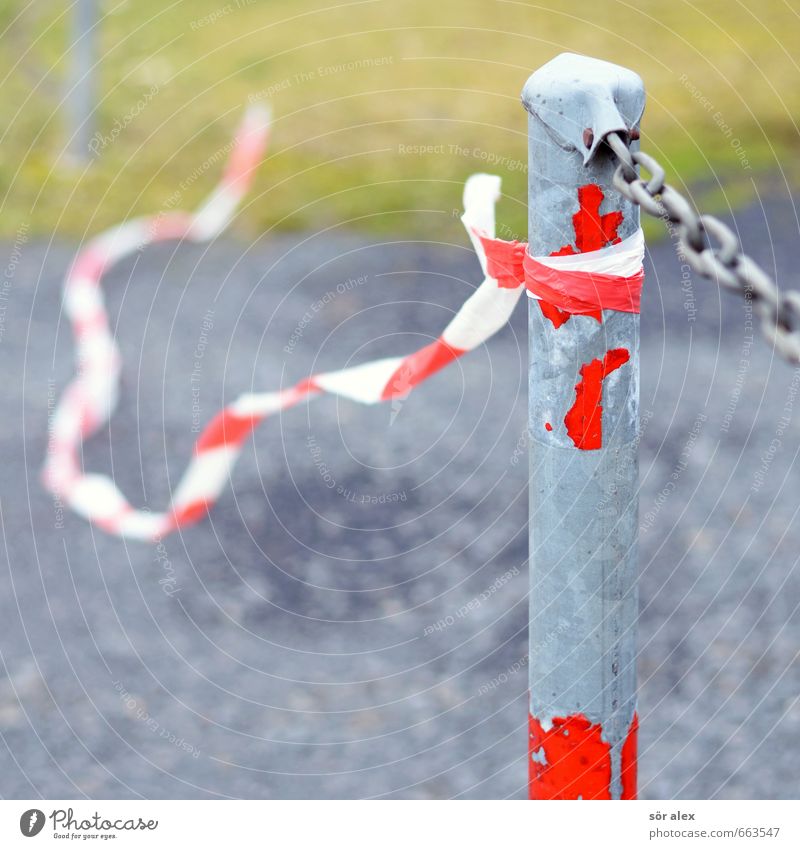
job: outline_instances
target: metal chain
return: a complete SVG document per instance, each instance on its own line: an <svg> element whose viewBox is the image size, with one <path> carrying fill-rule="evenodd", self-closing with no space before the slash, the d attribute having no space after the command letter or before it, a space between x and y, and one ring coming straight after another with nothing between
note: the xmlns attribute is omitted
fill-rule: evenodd
<svg viewBox="0 0 800 849"><path fill-rule="evenodd" d="M761 321L762 332L784 358L793 364L800 365L800 292L792 291L781 293L769 275L744 253L734 232L716 217L698 214L686 199L665 181L665 171L654 158L640 151L631 151L626 142L617 132L611 132L604 139L619 162L613 180L615 187L627 198L649 214L677 226L679 248L687 263L702 276L715 281L722 287L739 293L750 300ZM640 178L636 168L639 164L650 174L649 179Z"/></svg>

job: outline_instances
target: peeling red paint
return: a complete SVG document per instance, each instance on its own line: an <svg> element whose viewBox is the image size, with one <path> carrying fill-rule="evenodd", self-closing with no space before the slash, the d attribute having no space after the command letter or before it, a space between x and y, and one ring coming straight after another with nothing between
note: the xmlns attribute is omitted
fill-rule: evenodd
<svg viewBox="0 0 800 849"><path fill-rule="evenodd" d="M607 351L602 362L597 359L582 365L580 369L581 381L575 386L576 398L564 419L568 434L577 448L584 450L598 449L602 447L602 382L611 373L630 359L629 350L622 348Z"/></svg>
<svg viewBox="0 0 800 849"><path fill-rule="evenodd" d="M608 245L617 243L621 240L618 234L618 229L623 220L623 215L621 211L615 211L600 215L600 207L605 197L601 187L595 184L588 184L578 188L579 211L572 218L576 238L575 242L578 252L586 252L600 249ZM573 253L570 249L565 253Z"/></svg>
<svg viewBox="0 0 800 849"><path fill-rule="evenodd" d="M571 318L573 314L539 298L538 302L543 315L550 320L556 330ZM599 309L595 311L584 313L586 315L597 320L599 324L602 323L602 310Z"/></svg>
<svg viewBox="0 0 800 849"><path fill-rule="evenodd" d="M540 299L538 301L542 314L551 321L556 330L572 318L572 314L546 301ZM592 316L598 319L602 323L602 315L599 310L597 314L592 313Z"/></svg>
<svg viewBox="0 0 800 849"><path fill-rule="evenodd" d="M530 717L530 754L529 763L530 799L610 799L611 765L609 744L602 740L602 730L600 724L593 724L581 713L564 718L554 717L551 729L545 731L536 718Z"/></svg>
<svg viewBox="0 0 800 849"><path fill-rule="evenodd" d="M582 713L565 717L557 717L552 720L552 725L546 732L538 720L531 716L529 720L530 755L529 760L529 797L535 800L567 799L602 800L611 799L611 745L603 739L601 725L591 722ZM636 799L636 737L638 729L638 719L635 713L621 753L621 799Z"/></svg>
<svg viewBox="0 0 800 849"><path fill-rule="evenodd" d="M553 429L552 425L550 422L546 422L545 425L545 429L548 431L552 431Z"/></svg>
<svg viewBox="0 0 800 849"><path fill-rule="evenodd" d="M587 184L578 188L579 211L571 217L575 234L575 247L566 244L549 256L560 256L596 250L621 241L618 235L618 229L623 220L622 212L616 211L600 215L599 209L605 197L599 185ZM542 312L553 324L554 328L559 328L571 318L570 313L544 301L539 301ZM602 324L602 310L588 314Z"/></svg>
<svg viewBox="0 0 800 849"><path fill-rule="evenodd" d="M637 772L638 732L638 715L634 712L633 718L621 751L621 771L622 799L637 799Z"/></svg>

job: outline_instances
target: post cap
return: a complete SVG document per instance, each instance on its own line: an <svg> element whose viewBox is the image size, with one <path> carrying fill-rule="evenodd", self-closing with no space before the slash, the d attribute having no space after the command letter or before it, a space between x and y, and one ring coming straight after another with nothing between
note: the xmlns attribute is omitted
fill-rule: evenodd
<svg viewBox="0 0 800 849"><path fill-rule="evenodd" d="M582 153L584 164L588 163L607 134L611 132L629 133L632 128L638 125L644 110L645 100L644 84L639 75L627 68L605 61L573 53L562 53L541 67L530 76L522 91L522 101L527 111L540 119L564 144Z"/></svg>

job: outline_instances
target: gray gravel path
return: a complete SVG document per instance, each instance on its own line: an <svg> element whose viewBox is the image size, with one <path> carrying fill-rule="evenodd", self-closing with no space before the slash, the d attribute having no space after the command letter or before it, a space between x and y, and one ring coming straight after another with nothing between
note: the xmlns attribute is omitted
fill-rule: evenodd
<svg viewBox="0 0 800 849"><path fill-rule="evenodd" d="M0 351L5 385L0 494L3 541L0 604L0 794L5 797L183 798L248 797L523 797L526 777L526 464L518 459L525 426L525 319L523 307L497 338L414 392L398 412L325 399L266 423L248 446L211 520L164 541L164 549L112 539L58 508L38 484L50 409L71 374L71 338L59 316L59 284L75 245L24 243L8 292ZM648 798L798 797L800 571L797 515L800 505L798 409L781 421L800 379L757 338L751 346L743 306L699 281L682 290L680 270L666 242L652 251L643 319L642 453L641 788ZM331 233L242 243L231 236L208 247L163 245L119 266L106 280L110 308L119 325L126 367L122 403L110 426L85 446L86 465L110 472L134 502L160 509L191 451L194 353L209 309L214 315L199 373L196 416L203 420L244 389L270 389L322 369L410 350L435 336L477 280L477 265L464 239L448 244L393 243ZM797 285L797 220L791 199L776 197L735 216L752 253L777 267L784 285ZM489 597L463 616L457 612L489 589ZM348 279L348 292L325 298Z"/></svg>

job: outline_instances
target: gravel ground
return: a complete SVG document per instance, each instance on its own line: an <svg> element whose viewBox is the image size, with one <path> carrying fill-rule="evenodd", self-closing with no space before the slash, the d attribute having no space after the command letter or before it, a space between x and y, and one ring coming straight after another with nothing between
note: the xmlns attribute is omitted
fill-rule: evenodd
<svg viewBox="0 0 800 849"><path fill-rule="evenodd" d="M74 244L4 244L11 268L0 346L5 384L1 495L5 590L0 595L0 795L15 798L523 797L526 791L526 468L524 460L526 331L523 306L496 339L424 385L395 411L324 399L265 423L248 446L211 520L164 540L162 549L113 539L59 508L38 485L50 411L71 373L71 338L59 314L59 283ZM641 794L647 798L780 798L797 796L798 689L800 434L791 407L800 378L758 338L750 345L747 310L701 281L685 283L668 242L652 249L643 319L641 554ZM85 446L86 467L112 472L132 501L159 509L190 454L193 427L243 390L273 388L322 369L410 350L434 338L477 280L477 265L467 244L375 243L352 235L266 238L247 247L230 236L208 247L162 245L118 266L106 282L126 361L122 403L110 426ZM797 285L794 257L798 226L791 198L775 196L735 216L751 253L778 268L784 285ZM457 611L488 591L466 616Z"/></svg>

